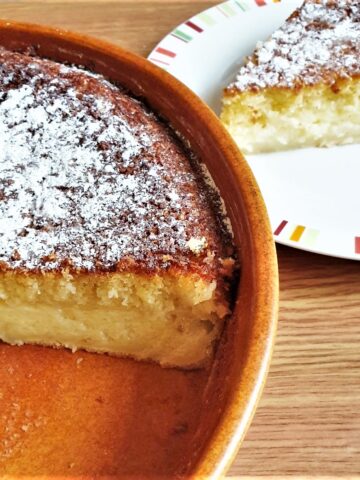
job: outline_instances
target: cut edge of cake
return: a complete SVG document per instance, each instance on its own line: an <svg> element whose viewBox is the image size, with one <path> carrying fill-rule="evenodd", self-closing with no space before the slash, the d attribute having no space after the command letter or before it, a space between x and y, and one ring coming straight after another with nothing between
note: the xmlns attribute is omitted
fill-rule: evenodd
<svg viewBox="0 0 360 480"><path fill-rule="evenodd" d="M272 88L262 92L250 92L237 95L225 94L223 101L222 121L243 152L247 154L263 153L309 147L328 147L347 144L360 143L360 78L338 81L336 85L319 84L318 86L307 86L295 91L284 88Z"/></svg>
<svg viewBox="0 0 360 480"><path fill-rule="evenodd" d="M151 360L167 367L195 368L204 366L212 355L217 340L221 332L226 318L230 312L230 305L226 299L228 295L218 281L204 277L194 272L179 272L175 270L158 274L145 274L127 272L99 274L72 274L68 272L55 273L47 272L40 275L23 275L12 272L2 273L0 280L0 297L1 301L0 320L2 340L12 345L33 344L68 348L74 351L79 349L141 360ZM223 264L231 277L233 264L230 260Z"/></svg>

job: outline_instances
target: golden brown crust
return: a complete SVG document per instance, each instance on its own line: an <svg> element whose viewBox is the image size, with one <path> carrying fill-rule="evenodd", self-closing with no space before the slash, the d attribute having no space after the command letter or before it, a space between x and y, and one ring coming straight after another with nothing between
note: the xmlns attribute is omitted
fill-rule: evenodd
<svg viewBox="0 0 360 480"><path fill-rule="evenodd" d="M235 81L225 91L225 96L230 97L236 95L240 92L255 92L268 88L291 89L297 90L305 86L313 86L321 84L334 85L342 79L356 78L360 77L360 0L305 0L302 6L291 15L282 27L276 31L266 42L260 44L252 55L246 59L246 63L240 70Z"/></svg>
<svg viewBox="0 0 360 480"><path fill-rule="evenodd" d="M328 86L335 94L341 91L342 86L348 82L360 80L360 74L356 74L349 78L338 78L335 80L332 76L327 76L317 83L309 85L304 82L299 81L296 85L292 87L280 85L275 86L266 88L267 91L289 91L295 94L305 88L308 89L315 89L321 86ZM241 91L234 86L230 86L224 89L223 96L230 99L239 96L239 94L257 94L259 91L259 89L253 86L248 88L246 91Z"/></svg>
<svg viewBox="0 0 360 480"><path fill-rule="evenodd" d="M3 166L0 172L1 192L0 207L5 227L0 225L0 271L11 271L25 275L46 272L94 273L99 274L127 271L152 274L163 271L193 272L211 279L218 276L223 258L231 257L233 249L229 234L224 225L218 195L206 184L197 161L185 148L170 129L142 104L98 75L43 59L1 50L0 92L2 99L0 106L0 123L3 133Z"/></svg>

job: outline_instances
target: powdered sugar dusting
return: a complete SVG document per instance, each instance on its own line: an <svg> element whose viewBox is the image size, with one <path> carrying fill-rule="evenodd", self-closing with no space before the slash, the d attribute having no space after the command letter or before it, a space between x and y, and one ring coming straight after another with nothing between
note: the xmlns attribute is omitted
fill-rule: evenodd
<svg viewBox="0 0 360 480"><path fill-rule="evenodd" d="M0 259L7 267L50 270L65 264L77 269L90 271L96 268L115 269L122 260L140 260L150 268L165 267L176 253L178 260L189 255L189 240L193 238L205 238L209 251L216 251L220 244L214 233L216 223L207 205L206 196L200 187L187 157L168 129L162 124L138 102L116 88L99 75L88 73L80 69L0 50Z"/></svg>
<svg viewBox="0 0 360 480"><path fill-rule="evenodd" d="M293 87L297 85L312 85L324 80L332 85L338 78L346 78L352 75L360 75L360 0L306 0L301 8L296 11L281 28L276 31L265 43L259 42L254 54L240 70L235 82L227 88L243 91L247 89L257 89L269 87Z"/></svg>

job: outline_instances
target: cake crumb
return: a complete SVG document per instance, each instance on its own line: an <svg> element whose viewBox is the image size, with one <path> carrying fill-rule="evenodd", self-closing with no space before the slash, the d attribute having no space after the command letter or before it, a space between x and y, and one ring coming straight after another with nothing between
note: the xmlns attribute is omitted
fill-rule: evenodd
<svg viewBox="0 0 360 480"><path fill-rule="evenodd" d="M192 237L191 237L189 241L187 243L188 248L194 253L197 254L201 253L207 246L207 241L205 237L198 238Z"/></svg>

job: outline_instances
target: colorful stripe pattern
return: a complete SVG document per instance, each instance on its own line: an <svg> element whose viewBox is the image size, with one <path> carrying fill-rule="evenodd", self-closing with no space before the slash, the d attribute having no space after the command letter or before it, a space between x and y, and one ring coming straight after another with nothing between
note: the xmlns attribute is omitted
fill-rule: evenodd
<svg viewBox="0 0 360 480"><path fill-rule="evenodd" d="M306 227L302 225L295 225L291 224L286 220L282 220L274 231L274 236L286 240L284 239L300 244L305 247L309 248L314 246L318 238L320 232L312 228Z"/></svg>
<svg viewBox="0 0 360 480"><path fill-rule="evenodd" d="M166 56L171 57L169 58L173 58L177 55L173 52L168 50L161 47L158 47L155 51Z"/></svg>
<svg viewBox="0 0 360 480"><path fill-rule="evenodd" d="M177 54L184 45L189 43L206 29L219 23L224 17L231 18L255 7L262 7L272 3L277 3L282 0L229 0L205 11L192 18L172 31L150 55L149 60L154 63L159 65L166 70L170 65L171 61L176 58ZM162 48L164 44L167 48Z"/></svg>
<svg viewBox="0 0 360 480"><path fill-rule="evenodd" d="M299 226L296 226L290 237L290 240L295 242L299 242L305 230L305 227L303 226L297 225Z"/></svg>
<svg viewBox="0 0 360 480"><path fill-rule="evenodd" d="M273 233L275 238L283 240L289 240L302 246L303 247L311 248L315 246L318 240L321 231L301 225L297 225L291 224L286 220L282 220L275 229ZM354 236L354 248L353 252L357 255L360 255L360 236Z"/></svg>
<svg viewBox="0 0 360 480"><path fill-rule="evenodd" d="M355 237L355 253L360 255L360 237Z"/></svg>
<svg viewBox="0 0 360 480"><path fill-rule="evenodd" d="M283 220L275 230L274 233L275 236L279 236L288 223L288 221L284 220Z"/></svg>
<svg viewBox="0 0 360 480"><path fill-rule="evenodd" d="M190 42L192 39L193 38L189 35L185 33L178 29L176 29L170 34L173 36L186 43Z"/></svg>
<svg viewBox="0 0 360 480"><path fill-rule="evenodd" d="M237 11L228 3L224 3L222 4L217 6L217 9L226 17L232 17L236 15L237 13Z"/></svg>
<svg viewBox="0 0 360 480"><path fill-rule="evenodd" d="M184 24L191 28L195 31L199 33L202 33L203 31L204 30L192 21L189 20Z"/></svg>

